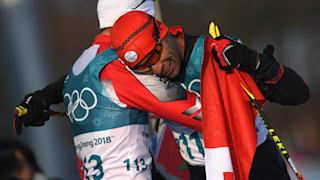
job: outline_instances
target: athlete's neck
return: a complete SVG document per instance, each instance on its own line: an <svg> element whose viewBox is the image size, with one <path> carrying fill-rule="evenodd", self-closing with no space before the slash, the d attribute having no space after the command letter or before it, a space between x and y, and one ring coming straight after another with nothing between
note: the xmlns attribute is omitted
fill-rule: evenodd
<svg viewBox="0 0 320 180"><path fill-rule="evenodd" d="M109 27L101 29L101 34L108 35L110 35L110 32L112 27Z"/></svg>

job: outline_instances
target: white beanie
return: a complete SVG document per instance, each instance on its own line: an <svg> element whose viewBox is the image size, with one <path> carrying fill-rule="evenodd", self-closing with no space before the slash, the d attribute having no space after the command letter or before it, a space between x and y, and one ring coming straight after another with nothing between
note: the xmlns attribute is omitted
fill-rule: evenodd
<svg viewBox="0 0 320 180"><path fill-rule="evenodd" d="M122 15L128 12L135 10L139 10L147 13L152 16L155 16L155 8L154 1L152 0L98 0L97 7L97 12L99 23L100 29L102 29L108 27L112 27L115 21Z"/></svg>

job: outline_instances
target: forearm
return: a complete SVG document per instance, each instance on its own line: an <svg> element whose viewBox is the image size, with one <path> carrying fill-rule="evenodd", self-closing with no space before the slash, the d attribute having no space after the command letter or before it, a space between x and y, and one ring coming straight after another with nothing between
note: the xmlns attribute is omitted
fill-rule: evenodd
<svg viewBox="0 0 320 180"><path fill-rule="evenodd" d="M64 81L66 77L66 75L65 75L61 77L56 81L50 84L43 89L37 92L41 92L42 96L43 94L44 99L48 105L54 104L58 104L62 102L63 102L62 92L63 90L64 85Z"/></svg>
<svg viewBox="0 0 320 180"><path fill-rule="evenodd" d="M295 105L300 104L306 102L309 98L309 87L302 78L296 72L289 68L279 64L273 55L274 51L274 47L271 45L266 46L261 54L253 50L249 49L245 46L241 44L232 42L230 46L224 37L220 40L216 40L215 43L221 46L218 50L223 51L219 53L224 53L225 66L220 64L220 68L227 70L234 68L238 68L238 70L243 71L249 73L253 75L259 88L265 97L272 102L275 102L284 105ZM224 47L226 44L229 45Z"/></svg>
<svg viewBox="0 0 320 180"><path fill-rule="evenodd" d="M197 117L201 115L200 111L201 105L199 99L194 94L184 90L180 85L174 84L168 85L169 81L162 81L158 77L150 75L140 75L129 71L124 68L119 68L120 62L116 61L107 66L101 73L100 77L108 95L115 103L128 108L136 108L144 111L151 112L162 118L179 123L196 130L201 131L201 120Z"/></svg>
<svg viewBox="0 0 320 180"><path fill-rule="evenodd" d="M281 65L277 63L279 67L273 67L278 71L270 71L270 74L265 74L270 78L257 78L257 84L263 94L266 98L272 102L275 102L284 105L296 105L301 104L305 102L309 99L310 94L309 92L309 88L305 81L296 72L289 68Z"/></svg>

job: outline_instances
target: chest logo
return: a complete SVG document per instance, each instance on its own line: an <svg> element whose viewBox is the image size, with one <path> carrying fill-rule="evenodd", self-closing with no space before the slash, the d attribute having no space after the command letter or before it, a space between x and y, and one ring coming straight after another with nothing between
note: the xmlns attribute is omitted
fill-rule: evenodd
<svg viewBox="0 0 320 180"><path fill-rule="evenodd" d="M88 116L89 115L89 111L94 108L97 104L97 97L93 90L87 87L86 87L81 90L80 95L78 90L74 90L71 95L69 93L65 93L64 98L65 101L67 105L67 115L68 115L71 122L76 121L81 121L85 120Z"/></svg>
<svg viewBox="0 0 320 180"><path fill-rule="evenodd" d="M200 90L200 79L193 79L189 84L187 88L186 85L183 83L181 83L181 86L185 89L193 93L195 93L199 98L200 96L199 92L195 91L198 89Z"/></svg>

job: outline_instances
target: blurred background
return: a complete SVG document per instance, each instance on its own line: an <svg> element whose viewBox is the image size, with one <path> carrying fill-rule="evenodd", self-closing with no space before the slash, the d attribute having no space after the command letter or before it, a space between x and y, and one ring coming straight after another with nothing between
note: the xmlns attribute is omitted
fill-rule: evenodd
<svg viewBox="0 0 320 180"><path fill-rule="evenodd" d="M35 152L41 167L43 168L47 177L64 179L68 180L79 179L71 131L66 117L53 117L42 127L34 127L24 128L21 136L17 137L14 133L12 127L14 109L26 94L45 87L49 83L66 74L85 48L90 46L95 36L99 31L96 10L96 0L0 0L0 57L2 65L0 67L0 79L1 83L0 94L0 137L15 137L27 144ZM213 20L219 27L223 34L237 36L248 46L261 52L266 44L273 44L275 48L275 57L282 63L296 70L309 84L311 91L311 98L307 103L297 106L282 106L270 103L266 103L265 110L273 125L299 169L301 169L305 179L318 179L320 175L320 126L318 114L320 97L320 63L319 58L320 26L319 22L320 14L320 2L315 0L294 1L284 0L280 1L276 0L261 1L247 0L238 1L226 0L160 0L162 19L168 26L177 25L182 25L188 34L207 34L209 22ZM57 111L64 111L64 105L59 105L52 108Z"/></svg>

